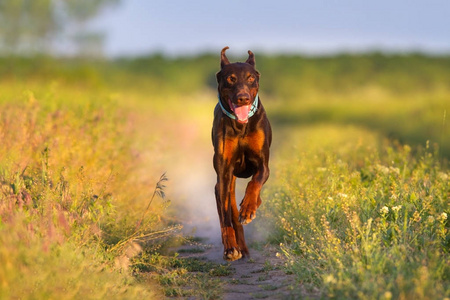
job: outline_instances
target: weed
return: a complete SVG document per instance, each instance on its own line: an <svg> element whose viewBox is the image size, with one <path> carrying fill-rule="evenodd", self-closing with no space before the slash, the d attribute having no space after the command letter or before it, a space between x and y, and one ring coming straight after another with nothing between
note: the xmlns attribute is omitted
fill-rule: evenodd
<svg viewBox="0 0 450 300"><path fill-rule="evenodd" d="M205 251L205 249L199 248L191 248L189 249L180 249L176 252L181 253L189 253L193 254L198 253L204 253Z"/></svg>
<svg viewBox="0 0 450 300"><path fill-rule="evenodd" d="M219 265L209 271L209 274L213 276L228 276L233 273L233 268L228 264L222 264L220 265Z"/></svg>
<svg viewBox="0 0 450 300"><path fill-rule="evenodd" d="M264 299L269 298L269 295L264 293L252 293L251 296L256 299Z"/></svg>
<svg viewBox="0 0 450 300"><path fill-rule="evenodd" d="M265 281L270 278L267 274L263 275L260 275L257 280L258 281Z"/></svg>
<svg viewBox="0 0 450 300"><path fill-rule="evenodd" d="M272 265L273 264L269 261L267 259L264 263L263 271L264 270L266 272L268 272L276 269L276 267Z"/></svg>
<svg viewBox="0 0 450 300"><path fill-rule="evenodd" d="M278 289L278 287L270 284L266 284L264 285L260 285L261 288L266 291L273 291Z"/></svg>
<svg viewBox="0 0 450 300"><path fill-rule="evenodd" d="M239 280L241 279L232 278L229 282L231 283L229 284L234 284L236 285L241 284L245 284L245 281Z"/></svg>

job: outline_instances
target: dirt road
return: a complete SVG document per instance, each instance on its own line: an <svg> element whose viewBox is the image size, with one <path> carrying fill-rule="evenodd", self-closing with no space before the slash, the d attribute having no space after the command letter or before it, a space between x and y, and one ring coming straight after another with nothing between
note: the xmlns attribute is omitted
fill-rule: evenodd
<svg viewBox="0 0 450 300"><path fill-rule="evenodd" d="M274 247L269 245L265 246L250 247L251 258L247 259L243 259L229 263L231 267L231 271L229 275L219 277L223 284L222 289L223 290L222 299L226 300L245 299L297 299L307 297L313 297L300 289L298 284L295 280L295 276L286 274L282 267L284 263L282 259L277 256ZM190 248L195 248L199 246L183 246L180 256L187 258L195 258L219 264L227 263L222 258L223 249L221 244L215 243L206 248L205 252L197 253L189 252ZM188 299L196 299L195 295L194 297Z"/></svg>

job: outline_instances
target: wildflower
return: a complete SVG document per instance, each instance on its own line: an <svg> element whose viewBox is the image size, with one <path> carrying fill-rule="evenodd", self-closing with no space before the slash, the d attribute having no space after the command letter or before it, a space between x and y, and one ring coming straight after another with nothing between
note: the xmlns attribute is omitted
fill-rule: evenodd
<svg viewBox="0 0 450 300"><path fill-rule="evenodd" d="M444 222L448 218L447 213L443 212L438 216L437 220L438 218L438 221Z"/></svg>
<svg viewBox="0 0 450 300"><path fill-rule="evenodd" d="M280 257L281 255L278 251L276 254L276 257Z"/></svg>
<svg viewBox="0 0 450 300"><path fill-rule="evenodd" d="M398 212L402 207L402 205L400 205L392 207L392 209L394 212Z"/></svg>
<svg viewBox="0 0 450 300"><path fill-rule="evenodd" d="M376 167L378 171L384 174L384 175L388 175L389 173L389 168L385 166L381 165L377 165Z"/></svg>
<svg viewBox="0 0 450 300"><path fill-rule="evenodd" d="M357 171L356 171L350 174L351 179L352 178L360 178L361 177L361 173Z"/></svg>
<svg viewBox="0 0 450 300"><path fill-rule="evenodd" d="M400 174L400 169L395 167L390 167L389 169L391 173L394 173L398 175Z"/></svg>
<svg viewBox="0 0 450 300"><path fill-rule="evenodd" d="M326 283L336 283L336 280L333 275L330 274L330 275L325 276L324 281Z"/></svg>
<svg viewBox="0 0 450 300"><path fill-rule="evenodd" d="M434 223L435 222L435 218L432 216L428 216L427 221L430 225Z"/></svg>
<svg viewBox="0 0 450 300"><path fill-rule="evenodd" d="M348 195L344 193L340 193L337 195L343 198L347 198L348 196Z"/></svg>
<svg viewBox="0 0 450 300"><path fill-rule="evenodd" d="M384 299L388 299L386 300L391 299L392 299L392 293L390 291L386 291L384 294L383 300Z"/></svg>
<svg viewBox="0 0 450 300"><path fill-rule="evenodd" d="M413 215L413 220L416 222L420 222L421 220L421 219L420 215L418 211L415 211Z"/></svg>
<svg viewBox="0 0 450 300"><path fill-rule="evenodd" d="M438 175L438 176L443 182L447 182L449 178L448 174L447 174L443 172L439 172Z"/></svg>
<svg viewBox="0 0 450 300"><path fill-rule="evenodd" d="M384 206L380 209L380 213L384 215L385 214L389 213L389 208L386 206Z"/></svg>

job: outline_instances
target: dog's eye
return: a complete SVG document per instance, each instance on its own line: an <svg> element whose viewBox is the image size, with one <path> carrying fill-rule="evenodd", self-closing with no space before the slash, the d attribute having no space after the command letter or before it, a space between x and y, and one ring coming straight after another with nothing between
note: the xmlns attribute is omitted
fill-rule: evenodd
<svg viewBox="0 0 450 300"><path fill-rule="evenodd" d="M236 76L235 75L231 75L227 77L227 82L230 84L234 84L237 80Z"/></svg>
<svg viewBox="0 0 450 300"><path fill-rule="evenodd" d="M251 75L250 75L247 80L248 80L248 81L251 85L255 80L255 76Z"/></svg>

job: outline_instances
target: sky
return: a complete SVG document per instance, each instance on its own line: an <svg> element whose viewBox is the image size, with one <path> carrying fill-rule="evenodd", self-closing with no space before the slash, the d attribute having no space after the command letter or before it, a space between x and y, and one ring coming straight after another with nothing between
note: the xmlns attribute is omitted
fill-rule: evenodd
<svg viewBox="0 0 450 300"><path fill-rule="evenodd" d="M340 52L388 51L401 52L419 51L433 53L450 53L450 0L407 1L399 0L358 1L354 0L312 1L276 0L244 1L230 0L224 1L202 0L181 1L177 0L123 0L120 4L103 10L91 23L92 27L106 34L104 50L109 57L142 55L159 52L169 55L192 55L205 52L218 52L225 46L230 46L230 52L240 53L249 50L270 53L279 53L326 54Z"/></svg>

